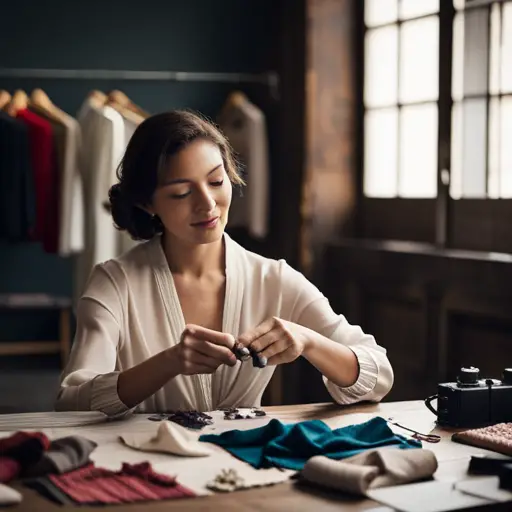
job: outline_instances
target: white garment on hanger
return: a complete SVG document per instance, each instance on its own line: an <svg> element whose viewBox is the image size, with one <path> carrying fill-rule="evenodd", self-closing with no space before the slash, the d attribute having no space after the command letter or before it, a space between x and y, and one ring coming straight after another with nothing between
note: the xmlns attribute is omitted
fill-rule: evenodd
<svg viewBox="0 0 512 512"><path fill-rule="evenodd" d="M65 128L65 143L62 167L62 174L60 178L60 206L59 255L66 256L83 251L85 244L84 192L79 163L79 154L81 143L81 129L77 120L62 112L62 122Z"/></svg>
<svg viewBox="0 0 512 512"><path fill-rule="evenodd" d="M229 227L246 227L253 238L264 239L268 234L269 212L269 162L266 121L263 112L246 98L244 101L228 105L218 121L220 126L244 166L246 186L242 188L242 197L236 189L233 195L228 224Z"/></svg>
<svg viewBox="0 0 512 512"><path fill-rule="evenodd" d="M79 297L82 293L93 267L97 264L118 256L118 231L115 227L110 213L105 207L110 187L117 181L116 171L125 149L125 138L123 117L116 110L109 106L96 107L88 97L80 110L78 118L82 132L82 142L80 154L80 167L83 173L84 189L84 203L86 215L85 248L78 261L75 291L75 298Z"/></svg>

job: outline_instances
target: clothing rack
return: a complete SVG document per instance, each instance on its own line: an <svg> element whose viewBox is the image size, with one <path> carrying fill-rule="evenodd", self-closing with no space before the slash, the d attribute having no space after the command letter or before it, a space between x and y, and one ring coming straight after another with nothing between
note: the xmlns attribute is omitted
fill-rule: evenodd
<svg viewBox="0 0 512 512"><path fill-rule="evenodd" d="M107 80L167 81L186 82L215 82L241 84L246 83L262 84L268 87L273 98L278 99L279 93L279 75L275 72L267 72L256 74L246 73L212 72L148 71L115 70L97 69L55 69L33 68L0 68L0 78L21 78L54 79Z"/></svg>

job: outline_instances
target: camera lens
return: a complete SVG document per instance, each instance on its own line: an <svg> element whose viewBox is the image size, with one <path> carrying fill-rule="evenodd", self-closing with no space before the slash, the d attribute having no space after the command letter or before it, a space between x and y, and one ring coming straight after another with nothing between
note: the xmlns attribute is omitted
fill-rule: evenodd
<svg viewBox="0 0 512 512"><path fill-rule="evenodd" d="M478 385L479 375L479 369L474 367L462 367L457 379L458 384L462 386L471 386Z"/></svg>

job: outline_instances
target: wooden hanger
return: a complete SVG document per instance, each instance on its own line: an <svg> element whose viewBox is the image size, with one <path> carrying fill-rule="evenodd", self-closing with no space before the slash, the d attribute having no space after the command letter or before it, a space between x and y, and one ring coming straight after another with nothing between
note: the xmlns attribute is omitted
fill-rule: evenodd
<svg viewBox="0 0 512 512"><path fill-rule="evenodd" d="M28 108L29 99L25 91L19 89L15 91L9 104L6 109L9 115L13 117L17 115L18 111Z"/></svg>
<svg viewBox="0 0 512 512"><path fill-rule="evenodd" d="M145 118L149 117L149 113L145 111L137 105L131 101L131 100L126 94L119 90L112 90L109 94L109 99L115 102L121 106L132 111L145 119Z"/></svg>
<svg viewBox="0 0 512 512"><path fill-rule="evenodd" d="M8 104L11 100L11 96L9 92L5 90L0 90L0 109L2 109L6 106L8 105Z"/></svg>
<svg viewBox="0 0 512 512"><path fill-rule="evenodd" d="M93 103L98 108L105 105L107 103L108 99L107 95L101 91L97 90L93 90L89 93L88 97Z"/></svg>
<svg viewBox="0 0 512 512"><path fill-rule="evenodd" d="M233 91L228 96L226 101L226 105L230 106L241 107L247 103L249 101L247 97L243 92L239 91Z"/></svg>
<svg viewBox="0 0 512 512"><path fill-rule="evenodd" d="M65 123L67 115L66 113L53 104L49 97L42 89L37 88L32 91L30 101L31 99L30 107L32 108L37 112L41 112L51 119L59 123Z"/></svg>
<svg viewBox="0 0 512 512"><path fill-rule="evenodd" d="M124 117L129 120L138 125L145 119L139 114L120 104L114 100L109 98L107 105L112 107Z"/></svg>
<svg viewBox="0 0 512 512"><path fill-rule="evenodd" d="M245 107L249 103L249 99L243 92L239 91L232 91L228 96L226 100L221 108L218 118L221 123L225 121L224 117L228 116L229 117L233 110L239 110Z"/></svg>

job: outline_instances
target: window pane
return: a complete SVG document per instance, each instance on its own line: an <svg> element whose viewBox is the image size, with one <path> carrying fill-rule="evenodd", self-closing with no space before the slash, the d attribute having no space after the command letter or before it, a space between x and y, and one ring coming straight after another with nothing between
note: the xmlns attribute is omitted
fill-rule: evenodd
<svg viewBox="0 0 512 512"><path fill-rule="evenodd" d="M453 28L453 40L452 75L452 96L455 101L461 100L463 96L464 63L464 15L460 13L455 16Z"/></svg>
<svg viewBox="0 0 512 512"><path fill-rule="evenodd" d="M502 5L503 11L503 27L502 38L501 61L502 65L501 74L501 82L502 92L512 92L512 4L508 2Z"/></svg>
<svg viewBox="0 0 512 512"><path fill-rule="evenodd" d="M372 30L368 32L366 37L365 62L365 103L367 107L378 106L389 106L397 103L397 92L398 86L397 79L398 41L398 28L394 26Z"/></svg>
<svg viewBox="0 0 512 512"><path fill-rule="evenodd" d="M462 145L463 141L462 136L462 117L463 111L461 103L454 103L452 111L451 156L450 189L450 196L455 199L461 198L462 194Z"/></svg>
<svg viewBox="0 0 512 512"><path fill-rule="evenodd" d="M465 39L464 56L464 95L484 94L487 92L488 70L488 25L489 13L488 9L474 9L464 13L465 20L464 39Z"/></svg>
<svg viewBox="0 0 512 512"><path fill-rule="evenodd" d="M485 99L465 100L463 115L463 144L462 167L462 196L468 198L482 198L486 197L486 126L487 121L486 117L487 107Z"/></svg>
<svg viewBox="0 0 512 512"><path fill-rule="evenodd" d="M500 194L502 198L512 198L512 146L511 142L512 138L512 97L504 97L501 102L500 123L501 132L500 153L501 174L500 185Z"/></svg>
<svg viewBox="0 0 512 512"><path fill-rule="evenodd" d="M375 26L393 22L397 20L398 9L397 4L397 0L366 0L365 5L365 22L367 26Z"/></svg>
<svg viewBox="0 0 512 512"><path fill-rule="evenodd" d="M436 15L422 20L407 22L403 24L400 42L401 57L400 62L400 101L404 103L438 99L438 71L439 31L439 20Z"/></svg>
<svg viewBox="0 0 512 512"><path fill-rule="evenodd" d="M501 62L500 58L501 48L501 13L499 4L493 4L491 10L491 15L490 54L489 85L490 94L498 94L500 89L500 70Z"/></svg>
<svg viewBox="0 0 512 512"><path fill-rule="evenodd" d="M403 107L401 112L400 133L400 165L398 193L400 197L419 198L426 198L435 197L437 193L437 146L438 124L437 106L433 104L426 104L413 106Z"/></svg>
<svg viewBox="0 0 512 512"><path fill-rule="evenodd" d="M366 112L365 120L365 157L364 190L365 195L369 197L395 197L397 190L397 149L398 127L398 117L397 108Z"/></svg>
<svg viewBox="0 0 512 512"><path fill-rule="evenodd" d="M500 198L500 99L495 97L490 100L489 109L489 140L488 163L488 197L493 198Z"/></svg>
<svg viewBox="0 0 512 512"><path fill-rule="evenodd" d="M436 13L439 11L439 0L401 0L400 11L400 19L408 19L424 15Z"/></svg>

